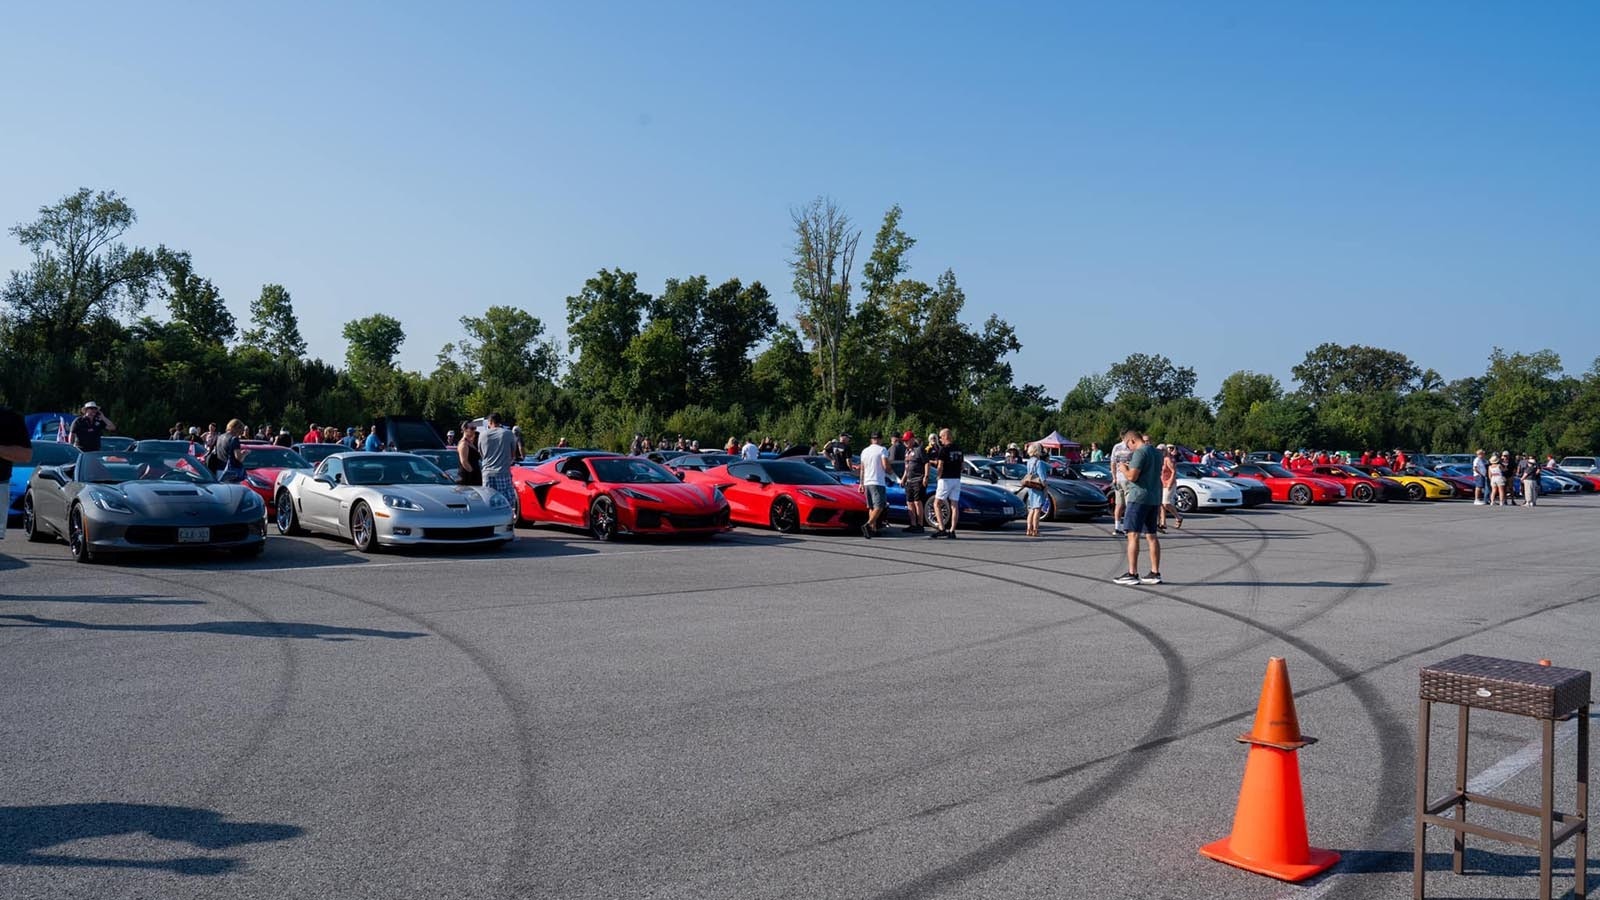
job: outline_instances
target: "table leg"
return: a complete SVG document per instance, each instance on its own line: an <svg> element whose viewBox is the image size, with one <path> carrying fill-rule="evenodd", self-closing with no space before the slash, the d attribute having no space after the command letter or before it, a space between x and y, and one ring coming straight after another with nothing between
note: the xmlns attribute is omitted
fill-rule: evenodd
<svg viewBox="0 0 1600 900"><path fill-rule="evenodd" d="M1467 815L1467 803L1463 795L1467 784L1469 717L1469 707L1463 705L1458 707L1457 744L1454 790L1460 798L1454 807L1456 821L1465 822ZM1466 843L1466 833L1456 829L1453 833L1452 871L1456 874L1463 874Z"/></svg>
<svg viewBox="0 0 1600 900"><path fill-rule="evenodd" d="M1425 858L1426 824L1423 819L1427 803L1430 733L1431 702L1423 698L1420 702L1417 752L1416 803L1414 825L1414 853L1413 900L1425 900Z"/></svg>
<svg viewBox="0 0 1600 900"><path fill-rule="evenodd" d="M1584 820L1586 826L1576 834L1574 863L1576 884L1575 888L1576 896L1582 899L1586 894L1586 875L1588 832L1587 824L1588 814L1589 748L1590 709L1586 704L1579 712L1577 749L1576 814Z"/></svg>
<svg viewBox="0 0 1600 900"><path fill-rule="evenodd" d="M1552 872L1553 852L1552 841L1554 818L1554 738L1555 722L1550 718L1541 721L1542 731L1541 802L1539 847L1540 859L1540 900L1552 900Z"/></svg>

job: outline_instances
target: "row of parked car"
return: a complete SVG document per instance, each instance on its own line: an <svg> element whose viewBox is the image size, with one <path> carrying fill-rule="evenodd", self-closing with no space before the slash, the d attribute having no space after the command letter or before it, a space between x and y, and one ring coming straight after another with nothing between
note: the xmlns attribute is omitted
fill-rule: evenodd
<svg viewBox="0 0 1600 900"><path fill-rule="evenodd" d="M582 529L605 541L627 533L711 536L735 526L769 527L779 531L860 529L868 514L853 471L837 471L830 459L801 450L749 460L728 454L663 451L638 458L595 449L543 448L512 468L513 498L458 484L458 456L449 448L420 448L400 453L368 453L328 444L284 446L245 442L243 482L222 485L186 441L149 440L85 454L68 445L38 440L32 465L15 467L9 511L31 541L66 540L75 558L86 562L119 551L208 546L250 556L263 551L269 521L282 534L323 533L350 540L362 551L416 544L500 544L514 539L517 525L551 524ZM1330 464L1292 471L1265 460L1212 466L1179 462L1173 499L1180 512L1250 508L1273 502L1296 504L1441 500L1472 497L1471 464L1425 460L1396 471L1380 466ZM1019 493L1025 465L974 455L965 460L959 518L964 527L999 528L1026 515ZM1109 512L1113 481L1108 464L1052 461L1046 483L1048 520L1091 521ZM1600 488L1600 474L1545 470L1539 476L1546 494L1593 492ZM890 522L910 523L910 503L896 462L888 490ZM924 515L931 524L934 484L924 486Z"/></svg>

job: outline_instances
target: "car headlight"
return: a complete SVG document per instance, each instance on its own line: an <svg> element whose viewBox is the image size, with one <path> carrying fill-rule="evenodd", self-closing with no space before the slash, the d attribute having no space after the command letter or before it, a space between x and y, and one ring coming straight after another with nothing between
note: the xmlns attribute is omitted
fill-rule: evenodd
<svg viewBox="0 0 1600 900"><path fill-rule="evenodd" d="M264 479L254 474L247 474L245 481L250 485L256 488L265 489L270 488L274 485Z"/></svg>
<svg viewBox="0 0 1600 900"><path fill-rule="evenodd" d="M829 496L820 492L802 488L798 491L803 495L812 499L827 501L833 500Z"/></svg>
<svg viewBox="0 0 1600 900"><path fill-rule="evenodd" d="M390 509L418 511L422 508L409 499L398 495L381 495L381 501Z"/></svg>
<svg viewBox="0 0 1600 900"><path fill-rule="evenodd" d="M90 496L91 502L100 509L109 512L127 515L133 515L134 511L128 506L124 500L113 495L99 493L95 493Z"/></svg>
<svg viewBox="0 0 1600 900"><path fill-rule="evenodd" d="M503 495L497 493L490 495L489 503L490 507L496 509L502 509L509 508L510 504Z"/></svg>
<svg viewBox="0 0 1600 900"><path fill-rule="evenodd" d="M642 501L658 503L664 502L658 498L650 494L632 487L624 487L615 491L618 495Z"/></svg>
<svg viewBox="0 0 1600 900"><path fill-rule="evenodd" d="M264 503L258 494L248 490L243 493L239 507L240 511L247 512L253 511L264 508Z"/></svg>

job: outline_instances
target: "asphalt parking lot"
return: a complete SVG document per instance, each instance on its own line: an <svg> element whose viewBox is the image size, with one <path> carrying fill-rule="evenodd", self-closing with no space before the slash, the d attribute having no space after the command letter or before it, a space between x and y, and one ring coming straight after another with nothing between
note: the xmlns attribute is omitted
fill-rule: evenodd
<svg viewBox="0 0 1600 900"><path fill-rule="evenodd" d="M16 530L0 546L0 898L822 898L1409 897L1417 667L1466 651L1595 669L1600 498L1551 498L1535 511L1442 503L1266 509L1196 517L1166 539L1165 586L1127 589L1108 582L1123 566L1108 525L1045 525L1045 538L972 531L956 542L804 536L741 530L708 543L596 542L570 531L532 530L505 552L361 556L333 540L273 538L260 561L205 557L77 566L61 545L27 545ZM1297 887L1201 859L1195 849L1228 834L1246 752L1233 738L1249 726L1267 657L1287 656L1304 730L1322 740L1300 753L1312 842L1346 854L1333 873ZM1448 838L1431 840L1430 897L1536 897L1532 851L1473 840L1467 878L1448 874ZM1533 802L1537 771L1515 760L1537 731L1532 721L1484 714L1474 718L1472 772L1500 765L1504 794ZM1572 746L1565 742L1557 769L1558 804L1571 805ZM1557 855L1557 896L1571 889L1571 843ZM1438 725L1436 771L1452 743Z"/></svg>

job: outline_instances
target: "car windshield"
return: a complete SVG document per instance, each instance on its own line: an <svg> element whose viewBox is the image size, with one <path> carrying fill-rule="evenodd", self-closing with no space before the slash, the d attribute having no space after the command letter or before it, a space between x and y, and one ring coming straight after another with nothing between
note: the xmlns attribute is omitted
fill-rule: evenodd
<svg viewBox="0 0 1600 900"><path fill-rule="evenodd" d="M708 468L725 465L740 459L740 457L728 454L721 454L714 453L710 454L689 455L673 461L686 466L698 466Z"/></svg>
<svg viewBox="0 0 1600 900"><path fill-rule="evenodd" d="M304 444L299 446L298 452L302 458L311 463L318 463L337 452L347 452L350 448L337 444Z"/></svg>
<svg viewBox="0 0 1600 900"><path fill-rule="evenodd" d="M133 449L139 452L151 452L171 454L192 454L193 446L188 441L178 440L145 440L136 442Z"/></svg>
<svg viewBox="0 0 1600 900"><path fill-rule="evenodd" d="M156 480L192 483L209 483L215 480L209 471L192 456L164 453L135 451L130 453L111 453L103 452L83 454L79 459L76 476L78 481L102 484L118 484L135 481Z"/></svg>
<svg viewBox="0 0 1600 900"><path fill-rule="evenodd" d="M660 465L647 459L635 458L597 458L590 461L599 482L625 484L655 484L678 483L679 479Z"/></svg>
<svg viewBox="0 0 1600 900"><path fill-rule="evenodd" d="M26 465L39 466L56 466L68 464L76 460L80 454L78 448L70 444L45 441L32 441L32 456L30 462Z"/></svg>
<svg viewBox="0 0 1600 900"><path fill-rule="evenodd" d="M802 462L776 461L765 464L765 470L775 484L792 485L814 485L818 486L837 485L838 481L826 473Z"/></svg>
<svg viewBox="0 0 1600 900"><path fill-rule="evenodd" d="M309 469L313 466L300 455L289 449L280 447L247 447L244 451L244 469L249 470L266 468L273 469Z"/></svg>
<svg viewBox="0 0 1600 900"><path fill-rule="evenodd" d="M388 454L383 456L369 455L346 459L344 467L346 482L352 485L447 484L453 484L452 480L436 466L427 460L408 454Z"/></svg>
<svg viewBox="0 0 1600 900"><path fill-rule="evenodd" d="M1111 476L1109 465L1101 462L1090 462L1082 465L1080 469L1083 476L1087 478L1099 480L1108 480Z"/></svg>
<svg viewBox="0 0 1600 900"><path fill-rule="evenodd" d="M1283 478L1292 478L1297 477L1294 473L1280 466L1270 463L1263 462L1254 464L1267 475L1274 477Z"/></svg>
<svg viewBox="0 0 1600 900"><path fill-rule="evenodd" d="M994 466L1001 476L1008 479L1020 479L1026 476L1028 467L1024 464L1014 463L1002 463Z"/></svg>
<svg viewBox="0 0 1600 900"><path fill-rule="evenodd" d="M451 450L412 450L413 454L432 462L442 470L447 471L460 468L460 461L457 451Z"/></svg>
<svg viewBox="0 0 1600 900"><path fill-rule="evenodd" d="M1560 465L1584 468L1591 468L1595 466L1595 459L1587 457L1569 457L1562 460Z"/></svg>
<svg viewBox="0 0 1600 900"><path fill-rule="evenodd" d="M1370 477L1365 473L1349 467L1339 466L1332 466L1327 468L1328 473L1336 476L1358 478L1366 478Z"/></svg>

